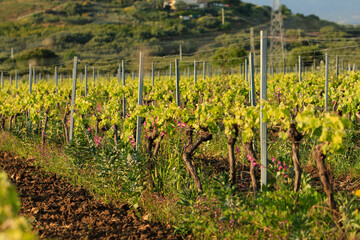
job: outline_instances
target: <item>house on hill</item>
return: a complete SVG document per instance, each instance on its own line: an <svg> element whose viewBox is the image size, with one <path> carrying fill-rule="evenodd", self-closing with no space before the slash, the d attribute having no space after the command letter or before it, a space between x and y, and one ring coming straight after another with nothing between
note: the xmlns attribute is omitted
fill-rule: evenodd
<svg viewBox="0 0 360 240"><path fill-rule="evenodd" d="M205 8L209 5L208 4L207 0L164 0L164 8L168 7L168 6L172 9L176 9L176 4L180 2L182 2L188 5L191 5L196 6L200 8Z"/></svg>

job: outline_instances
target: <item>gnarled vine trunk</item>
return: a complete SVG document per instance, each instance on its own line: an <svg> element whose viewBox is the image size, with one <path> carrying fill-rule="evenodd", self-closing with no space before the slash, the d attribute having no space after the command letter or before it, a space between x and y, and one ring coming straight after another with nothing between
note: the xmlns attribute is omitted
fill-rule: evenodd
<svg viewBox="0 0 360 240"><path fill-rule="evenodd" d="M152 128L151 126L151 131L147 133L147 139L146 143L147 149L147 153L148 157L146 165L147 169L147 176L150 187L150 188L154 188L155 184L152 178L152 173L154 172L155 168L155 160L159 151L160 147L161 140L163 139L163 135L159 137L159 134L156 127L154 125ZM158 139L158 138L160 139L155 143L156 139Z"/></svg>
<svg viewBox="0 0 360 240"><path fill-rule="evenodd" d="M64 131L64 135L66 144L70 143L69 142L69 130L67 126L67 118L70 113L70 110L69 109L65 109L63 120L62 122Z"/></svg>
<svg viewBox="0 0 360 240"><path fill-rule="evenodd" d="M46 134L48 119L48 113L50 109L49 110L49 106L45 111L44 127L42 134L42 144L45 145L46 139Z"/></svg>
<svg viewBox="0 0 360 240"><path fill-rule="evenodd" d="M208 131L202 132L193 144L192 138L193 134L193 129L189 128L187 131L188 140L188 144L185 147L183 154L183 160L185 164L187 170L193 179L198 192L201 193L202 191L202 185L201 183L198 175L195 168L192 163L192 155L197 148L204 142L209 141L212 139L213 135Z"/></svg>
<svg viewBox="0 0 360 240"><path fill-rule="evenodd" d="M100 130L99 129L99 125L102 119L97 118L96 121L95 131L96 135L99 135Z"/></svg>
<svg viewBox="0 0 360 240"><path fill-rule="evenodd" d="M227 142L228 146L229 160L229 176L231 184L231 185L235 185L236 181L236 168L235 149L235 144L239 133L238 128L236 125L233 126L234 130L234 136L230 135L229 134Z"/></svg>
<svg viewBox="0 0 360 240"><path fill-rule="evenodd" d="M115 150L118 151L118 126L119 125L115 124L113 125L114 135Z"/></svg>
<svg viewBox="0 0 360 240"><path fill-rule="evenodd" d="M252 184L253 191L256 192L257 190L257 184L256 177L255 168L254 164L250 161L250 173ZM247 154L248 155L256 162L256 160L255 151L254 151L252 142L251 141L249 142L244 144L244 147Z"/></svg>
<svg viewBox="0 0 360 240"><path fill-rule="evenodd" d="M152 190L155 186L155 184L152 178L152 174L154 170L155 167L153 153L152 149L154 148L156 138L158 137L158 134L155 127L153 127L151 132L147 134L147 139L146 143L147 147L147 154L148 156L146 165L147 171L147 176L150 187Z"/></svg>
<svg viewBox="0 0 360 240"><path fill-rule="evenodd" d="M153 152L153 157L156 158L160 150L161 143L164 137L165 136L160 136L160 137L155 146L154 153Z"/></svg>
<svg viewBox="0 0 360 240"><path fill-rule="evenodd" d="M17 122L17 118L20 116L21 116L22 113L18 113L16 114L15 114L14 119L14 123L16 126Z"/></svg>
<svg viewBox="0 0 360 240"><path fill-rule="evenodd" d="M338 217L336 209L336 202L334 198L333 187L328 174L325 162L326 155L323 152L322 148L324 145L324 143L323 143L316 145L314 148L313 154L319 174L321 182L322 182L327 198L329 207L332 211L334 219L336 222L338 219Z"/></svg>
<svg viewBox="0 0 360 240"><path fill-rule="evenodd" d="M5 132L5 117L2 115L0 119L0 126L3 132L4 130Z"/></svg>
<svg viewBox="0 0 360 240"><path fill-rule="evenodd" d="M12 115L11 117L10 115L9 122L9 132L13 131L12 130L12 121L14 117L14 115Z"/></svg>
<svg viewBox="0 0 360 240"><path fill-rule="evenodd" d="M295 124L291 124L289 130L288 128L287 134L292 143L292 157L294 168L295 173L294 190L296 192L300 189L301 179L302 169L300 163L300 152L299 154L300 143L303 137L303 135L298 132Z"/></svg>

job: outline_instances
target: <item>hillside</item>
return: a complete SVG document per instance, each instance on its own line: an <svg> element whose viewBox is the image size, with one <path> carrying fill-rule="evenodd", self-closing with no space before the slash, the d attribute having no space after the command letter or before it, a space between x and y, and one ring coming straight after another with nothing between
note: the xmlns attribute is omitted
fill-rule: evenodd
<svg viewBox="0 0 360 240"><path fill-rule="evenodd" d="M162 1L151 2L143 1L112 1L108 0L86 1L14 0L16 1L4 0L0 2L0 58L1 68L7 70L18 68L26 70L29 56L36 55L37 48L44 48L53 52L56 57L51 61L45 61L44 65L61 64L66 65L76 55L92 64L94 63L107 65L113 70L120 59L126 59L129 63L130 69L137 69L130 64L136 58L139 50L143 51L155 61L160 62L165 55L170 60L179 54L179 46L181 43L184 58L204 60L210 60L216 49L222 48L234 44L249 51L249 28L254 26L256 34L261 30L268 30L272 9L243 2L223 1L223 3L231 3L225 9L225 25L221 21L221 8L210 2L207 9L198 9L182 4L176 10L162 9ZM353 38L360 30L347 27L323 20L314 15L305 16L301 14L294 14L283 5L284 25L287 30L287 51L291 52L293 48L316 45L321 48L333 47L334 42L315 41L319 39L339 38L346 45L359 44L358 40ZM11 48L13 48L15 58L11 59ZM188 16L188 20L181 19L180 16ZM159 67L166 67L165 63Z"/></svg>

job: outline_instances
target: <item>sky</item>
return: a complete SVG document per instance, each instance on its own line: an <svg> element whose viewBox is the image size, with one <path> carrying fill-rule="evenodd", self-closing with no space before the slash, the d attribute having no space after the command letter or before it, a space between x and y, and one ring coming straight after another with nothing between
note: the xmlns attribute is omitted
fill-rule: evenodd
<svg viewBox="0 0 360 240"><path fill-rule="evenodd" d="M322 19L333 21L342 24L349 24L360 25L360 0L280 0L282 4L286 5L294 14L299 13L306 15L314 14L318 16ZM253 3L259 5L264 5L271 6L272 2L271 0L242 0L242 2L248 2Z"/></svg>

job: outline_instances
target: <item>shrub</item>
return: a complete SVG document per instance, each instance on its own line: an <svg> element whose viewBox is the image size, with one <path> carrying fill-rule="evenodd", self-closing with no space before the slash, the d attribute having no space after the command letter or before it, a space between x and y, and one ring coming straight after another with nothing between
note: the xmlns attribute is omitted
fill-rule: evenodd
<svg viewBox="0 0 360 240"><path fill-rule="evenodd" d="M8 240L17 239L23 239L25 240L36 239L35 235L31 232L31 227L28 223L24 217L18 217L17 214L20 209L20 202L17 194L14 187L11 184L7 178L6 173L2 172L0 174L0 239L10 239Z"/></svg>
<svg viewBox="0 0 360 240"><path fill-rule="evenodd" d="M22 54L16 58L17 63L21 64L20 65L24 64L27 65L29 61L30 62L35 62L36 65L42 65L47 66L58 63L58 57L54 51L44 48L36 48L27 51Z"/></svg>

